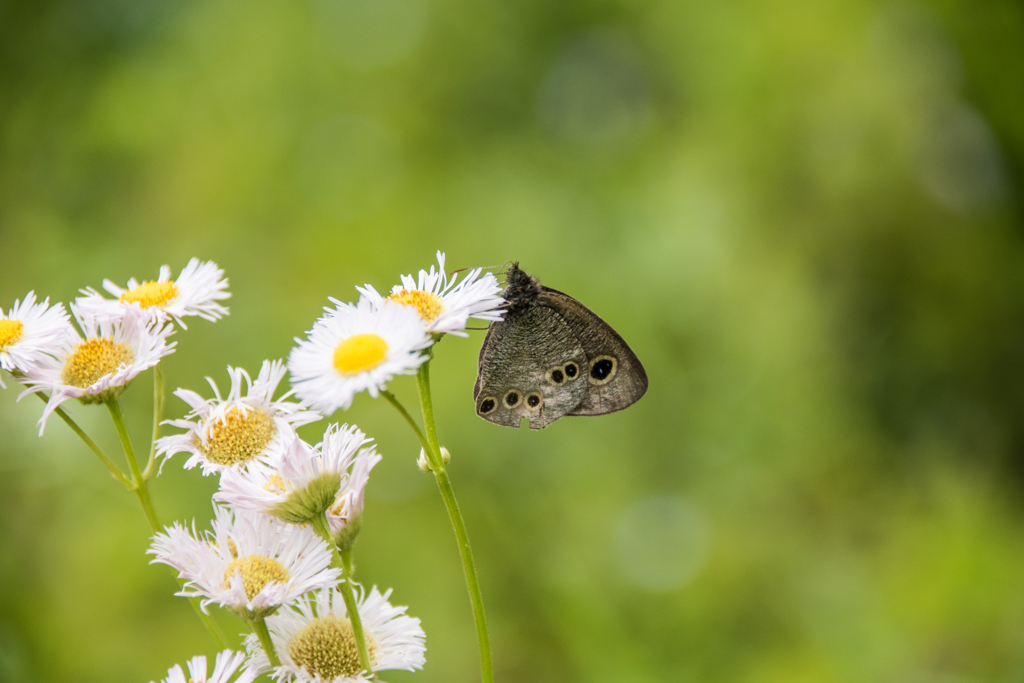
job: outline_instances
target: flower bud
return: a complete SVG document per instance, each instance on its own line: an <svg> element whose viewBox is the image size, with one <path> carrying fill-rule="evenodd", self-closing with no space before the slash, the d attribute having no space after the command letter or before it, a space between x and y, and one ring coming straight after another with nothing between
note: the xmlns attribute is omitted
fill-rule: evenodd
<svg viewBox="0 0 1024 683"><path fill-rule="evenodd" d="M368 482L370 470L382 459L373 449L363 449L355 459L352 465L350 474L334 502L327 510L327 518L331 533L339 550L347 550L353 546L361 528L362 517L365 501L365 489Z"/></svg>
<svg viewBox="0 0 1024 683"><path fill-rule="evenodd" d="M420 454L417 463L420 470L424 472L428 472L432 471L428 458L427 458L425 450L421 448ZM450 461L451 458L450 453L443 445L440 449L442 458L442 464L447 465Z"/></svg>

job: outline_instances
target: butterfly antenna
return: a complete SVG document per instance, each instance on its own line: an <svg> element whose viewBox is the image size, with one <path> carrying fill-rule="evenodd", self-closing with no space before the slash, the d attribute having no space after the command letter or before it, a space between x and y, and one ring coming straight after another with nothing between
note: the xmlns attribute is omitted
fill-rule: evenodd
<svg viewBox="0 0 1024 683"><path fill-rule="evenodd" d="M491 266L477 267L481 270L487 270L504 268L508 263L500 265L495 266ZM450 278L457 274L472 269L467 267L465 268L457 269L448 274ZM500 274L504 274L503 272Z"/></svg>

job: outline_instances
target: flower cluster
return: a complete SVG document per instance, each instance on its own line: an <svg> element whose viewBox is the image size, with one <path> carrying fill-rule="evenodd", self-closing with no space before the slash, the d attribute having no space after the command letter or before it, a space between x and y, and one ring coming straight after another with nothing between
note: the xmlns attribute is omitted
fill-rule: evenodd
<svg viewBox="0 0 1024 683"><path fill-rule="evenodd" d="M315 446L302 439L297 430L349 405L363 389L376 398L395 375L414 373L429 357L429 348L445 334L464 336L468 319L501 320L500 289L495 276L471 269L462 280L444 274L445 254L437 252L438 267L403 278L386 297L367 284L354 304L335 301L291 352L288 362L265 360L255 379L242 368L228 366L230 387L224 395L211 377L212 398L182 387L173 392L189 407L185 416L160 423L182 431L154 440L144 473L134 462L117 399L135 377L155 366L176 347L168 338L192 314L214 322L229 313L221 302L230 296L222 271L214 263L191 260L176 280L165 265L156 281L129 280L125 289L105 279L110 299L87 287L70 307L77 329L61 303L38 302L32 291L5 315L0 309L0 367L26 387L22 396L37 392L48 400L39 423L41 436L49 416L67 400L109 404L134 470L130 478L106 463L146 506L148 479L179 452L189 454L183 465L220 478L209 532L176 523L155 534L149 552L155 562L170 565L184 582L178 594L198 601L203 612L215 604L245 620L252 630L245 643L247 653L221 652L209 679L204 656L188 661L188 677L179 665L169 670L165 682L251 683L262 672L281 682L371 681L378 670L423 668L426 639L418 621L387 601L392 591L366 590L353 580L349 556L362 526L366 488L372 468L382 459L371 439L355 426L329 424ZM292 390L275 398L280 384L290 371ZM162 405L162 378L157 374L157 415Z"/></svg>
<svg viewBox="0 0 1024 683"><path fill-rule="evenodd" d="M306 606L355 585L336 559L340 551L350 549L360 527L364 495L371 468L382 459L363 432L353 426L329 424L320 443L311 447L294 432L295 425L320 418L301 404L271 397L280 377L280 363L267 363L256 382L249 382L246 396L241 395L241 381L234 382L229 398L204 401L183 389L175 393L190 404L194 420L171 421L188 432L162 439L160 447L169 458L177 448L194 454L185 467L202 464L204 472L220 474L212 531L204 533L176 524L155 536L151 551L156 561L172 566L186 582L179 595L201 597L203 608L215 603L251 623L255 631L266 628L276 655L255 634L246 642L250 659L247 670L270 673L279 681L336 681L369 680L374 670L394 668L417 669L424 665L424 636L418 620L402 616L406 608L391 607L375 589L356 604L359 622L366 625L369 670L359 661L354 617L338 599L331 629L319 629L325 613L312 615ZM229 370L234 377L248 378L242 370ZM217 457L215 453L230 453L232 457Z"/></svg>
<svg viewBox="0 0 1024 683"><path fill-rule="evenodd" d="M288 363L293 390L275 400L274 395L286 371L281 361L266 361L254 381L243 369L228 367L232 387L224 397L211 378L212 399L182 388L174 393L192 409L184 418L167 423L186 431L159 439L155 451L166 460L181 451L191 454L184 467L201 467L204 475L220 475L213 530L202 534L177 524L156 536L151 551L157 561L173 566L186 583L180 594L201 598L204 607L215 603L255 625L246 642L249 671L268 672L279 681L368 681L378 669L418 669L424 664L424 635L418 621L388 602L391 591L365 590L353 581L339 557L350 551L362 526L366 486L372 469L381 459L370 439L355 426L329 424L315 446L301 439L296 429L340 408L347 408L361 390L376 398L395 375L414 373L427 359L426 351L445 334L465 335L467 319L500 320L500 290L495 276L473 269L461 280L444 275L444 254L438 253L438 270L420 271L418 279L406 275L387 298L368 285L357 289L362 296L353 304L331 299L333 305L292 351Z"/></svg>
<svg viewBox="0 0 1024 683"><path fill-rule="evenodd" d="M107 299L87 287L70 306L77 328L72 323L61 302L50 306L48 298L38 304L32 291L5 315L0 309L0 366L27 388L18 399L31 394L48 392L48 400L38 424L42 435L49 417L72 397L83 403L107 403L117 398L140 373L157 365L176 345L167 339L174 332L172 319L184 328L182 317L195 314L214 320L229 311L216 301L231 296L226 291L227 281L216 264L193 259L176 280L172 280L170 268L163 266L158 282L129 280L129 289L121 289L106 280L105 287L119 298Z"/></svg>
<svg viewBox="0 0 1024 683"><path fill-rule="evenodd" d="M334 308L325 308L325 313L291 352L288 364L296 394L324 413L348 408L356 394L364 390L376 398L394 375L414 373L428 358L423 352L445 334L464 336L469 318L491 321L502 319L500 287L493 273L482 275L479 268L471 270L460 280L444 273L445 254L437 252L438 269L420 270L418 279L405 275L386 298L370 285L356 288L361 296L354 305L333 299Z"/></svg>

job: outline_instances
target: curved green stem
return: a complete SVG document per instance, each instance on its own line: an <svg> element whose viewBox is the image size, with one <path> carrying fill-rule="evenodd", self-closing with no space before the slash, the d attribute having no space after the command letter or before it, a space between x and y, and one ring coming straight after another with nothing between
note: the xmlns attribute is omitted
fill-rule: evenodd
<svg viewBox="0 0 1024 683"><path fill-rule="evenodd" d="M100 459L107 467L113 477L124 485L128 490L138 493L135 484L124 475L100 448L74 421L65 411L58 407L54 411L83 441ZM220 629L208 614L202 611L198 598L190 597L189 601L200 619L217 642L221 650L227 648L227 642ZM152 513L152 517L147 514L147 520L154 533L160 530L159 523L152 508L152 504L150 500L149 508ZM44 402L48 401L47 397L40 392L35 392ZM185 582L177 578L179 586L183 587ZM120 421L123 427L123 414ZM116 411L120 414L119 405ZM120 426L118 430L120 436L121 430Z"/></svg>
<svg viewBox="0 0 1024 683"><path fill-rule="evenodd" d="M373 671L369 656L365 635L352 585L351 566L351 555L345 556L339 550L330 529L326 516L326 512L322 512L319 516L313 518L311 522L314 529L320 537L324 539L332 553L332 565L342 571L342 580L338 585L338 589L341 593L346 606L347 615L351 624L356 642L360 664L367 673L372 675Z"/></svg>
<svg viewBox="0 0 1024 683"><path fill-rule="evenodd" d="M266 625L264 617L249 622L253 630L257 635L270 664L273 668L280 666L280 661Z"/></svg>
<svg viewBox="0 0 1024 683"><path fill-rule="evenodd" d="M105 403L111 415L121 441L129 467L134 491L142 508L153 534L159 532L162 528L156 515L147 484L140 470L119 403L116 398Z"/></svg>
<svg viewBox="0 0 1024 683"><path fill-rule="evenodd" d="M407 422L414 432L423 449L428 455L429 460L432 447L412 417L394 395L387 391L380 391L381 395L386 399L394 406Z"/></svg>
<svg viewBox="0 0 1024 683"><path fill-rule="evenodd" d="M147 481L152 478L156 459L157 441L160 435L165 393L165 382L160 363L154 367L154 387L152 432L150 452L145 470L142 476Z"/></svg>
<svg viewBox="0 0 1024 683"><path fill-rule="evenodd" d="M131 490L135 493L153 534L160 532L162 528L156 514L148 488L147 482L140 470L118 400L114 399L105 403L109 411L118 433L127 459L129 464L132 480ZM227 649L226 639L220 629L210 616L201 609L199 599L191 596L189 600L201 621L217 642L221 649ZM184 586L184 580L177 578L179 586Z"/></svg>
<svg viewBox="0 0 1024 683"><path fill-rule="evenodd" d="M482 597L469 539L464 522L442 459L435 423L430 390L429 369L429 358L418 370L417 375L419 394L428 444L427 455L455 532L474 615L479 645L483 683L493 683L493 666L487 626Z"/></svg>
<svg viewBox="0 0 1024 683"><path fill-rule="evenodd" d="M68 414L58 406L54 411L81 439L97 456L107 468L113 478L120 482L131 491L132 483L103 451L77 424ZM44 403L48 401L48 397L41 392L35 392L35 395L39 397Z"/></svg>

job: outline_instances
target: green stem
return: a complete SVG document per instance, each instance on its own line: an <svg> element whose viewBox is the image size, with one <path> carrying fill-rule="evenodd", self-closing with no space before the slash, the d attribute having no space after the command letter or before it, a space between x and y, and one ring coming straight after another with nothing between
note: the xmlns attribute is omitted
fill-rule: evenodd
<svg viewBox="0 0 1024 683"><path fill-rule="evenodd" d="M207 630L217 643L220 651L229 648L226 637L220 627L216 623L211 616L202 610L199 598L193 596L187 598L196 614ZM175 577L176 580L180 587L184 588L186 580ZM169 566L173 576L175 570Z"/></svg>
<svg viewBox="0 0 1024 683"><path fill-rule="evenodd" d="M147 484L140 470L119 403L116 398L105 403L111 415L121 441L129 467L134 491L143 510L145 516L153 533L158 533L162 528L156 515Z"/></svg>
<svg viewBox="0 0 1024 683"><path fill-rule="evenodd" d="M347 576L354 576L354 568L352 558L352 551L351 547L344 550L341 550L340 553L344 568Z"/></svg>
<svg viewBox="0 0 1024 683"><path fill-rule="evenodd" d="M393 394L387 391L380 391L381 395L389 401L399 412L413 430L423 449L427 453L429 458L432 450L431 446L415 421L404 407Z"/></svg>
<svg viewBox="0 0 1024 683"><path fill-rule="evenodd" d="M480 653L483 683L493 683L493 666L487 626L482 597L468 534L446 470L442 458L435 423L430 389L429 368L429 359L418 369L417 376L420 399L427 439L430 447L426 452L456 535L468 590L474 614Z"/></svg>
<svg viewBox="0 0 1024 683"><path fill-rule="evenodd" d="M165 393L165 379L160 364L156 364L154 370L153 422L150 452L143 478L147 481L152 478L156 460L157 442L160 435Z"/></svg>
<svg viewBox="0 0 1024 683"><path fill-rule="evenodd" d="M280 661L266 625L264 617L250 621L253 630L257 635L270 664L273 668L280 666Z"/></svg>
<svg viewBox="0 0 1024 683"><path fill-rule="evenodd" d="M339 550L330 529L325 511L311 520L314 530L325 540L332 553L332 565L342 571L342 580L338 586L344 600L348 617L351 624L356 641L360 664L369 675L373 673L365 636L352 585L351 566L351 556L345 557Z"/></svg>
<svg viewBox="0 0 1024 683"><path fill-rule="evenodd" d="M148 488L148 484L140 471L118 400L114 399L105 403L110 413L120 438L130 469L132 480L131 490L135 493L153 534L160 532L162 528L156 514ZM201 609L199 599L191 596L189 600L201 621L217 642L221 649L227 649L226 639L220 629L208 614ZM179 586L184 586L184 580L177 578Z"/></svg>
<svg viewBox="0 0 1024 683"><path fill-rule="evenodd" d="M99 447L74 421L68 414L58 407L54 411L84 442L100 459L107 467L113 477L120 482L130 491L137 492L135 484L124 475ZM226 640L220 629L208 614L203 612L198 598L192 597L189 600L200 619L217 642L221 649L227 648ZM160 529L158 522L155 528L152 523L157 520L153 511L152 521L147 514L147 518L154 533ZM47 397L40 392L35 392L44 402L48 401ZM185 582L178 578L179 586L183 587ZM152 503L149 507L152 511ZM121 421L123 426L123 415Z"/></svg>
<svg viewBox="0 0 1024 683"><path fill-rule="evenodd" d="M97 456L107 468L113 478L120 482L131 491L132 483L119 469L102 450L77 424L65 411L58 407L54 411L82 440ZM41 392L35 392L35 395L45 402L49 402L47 396Z"/></svg>

